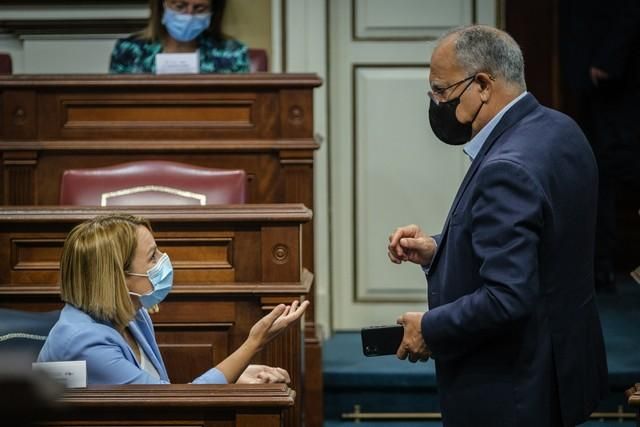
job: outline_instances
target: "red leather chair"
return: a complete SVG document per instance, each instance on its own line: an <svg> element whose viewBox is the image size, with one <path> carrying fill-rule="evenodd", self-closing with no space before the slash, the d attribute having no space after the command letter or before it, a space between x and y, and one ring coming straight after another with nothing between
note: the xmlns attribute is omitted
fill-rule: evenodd
<svg viewBox="0 0 640 427"><path fill-rule="evenodd" d="M250 72L264 72L268 71L268 60L266 50L262 49L248 49L248 54L250 65Z"/></svg>
<svg viewBox="0 0 640 427"><path fill-rule="evenodd" d="M11 56L7 53L0 53L0 74L12 74L12 61Z"/></svg>
<svg viewBox="0 0 640 427"><path fill-rule="evenodd" d="M242 170L212 169L175 162L152 160L125 163L101 168L68 170L64 172L61 183L60 205L111 206L136 205L191 205L236 204L245 203L246 195L246 173Z"/></svg>

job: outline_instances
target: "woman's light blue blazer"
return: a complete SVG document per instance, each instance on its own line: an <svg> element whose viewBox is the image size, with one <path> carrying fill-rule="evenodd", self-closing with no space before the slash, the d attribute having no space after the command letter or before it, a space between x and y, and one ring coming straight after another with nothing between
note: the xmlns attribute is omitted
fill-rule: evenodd
<svg viewBox="0 0 640 427"><path fill-rule="evenodd" d="M62 311L59 319L50 332L39 354L38 362L86 360L87 370L87 384L161 384L170 382L155 337L152 321L145 309L141 308L129 325L130 331L160 375L159 380L142 369L131 348L122 336L110 323L97 320L86 313L67 303ZM223 374L216 368L212 368L192 381L193 383L208 384L226 384L227 382Z"/></svg>

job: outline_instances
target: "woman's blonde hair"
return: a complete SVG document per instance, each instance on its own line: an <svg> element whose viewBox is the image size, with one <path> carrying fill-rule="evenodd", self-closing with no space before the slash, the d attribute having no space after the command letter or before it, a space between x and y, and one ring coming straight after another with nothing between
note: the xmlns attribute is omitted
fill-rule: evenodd
<svg viewBox="0 0 640 427"><path fill-rule="evenodd" d="M98 319L111 322L120 331L135 317L136 309L131 300L125 279L125 274L131 262L137 246L136 227L143 226L151 231L151 227L147 219L126 214L113 214L96 217L78 225L70 232L65 241L60 264L61 282L61 296L62 300L73 305Z"/></svg>

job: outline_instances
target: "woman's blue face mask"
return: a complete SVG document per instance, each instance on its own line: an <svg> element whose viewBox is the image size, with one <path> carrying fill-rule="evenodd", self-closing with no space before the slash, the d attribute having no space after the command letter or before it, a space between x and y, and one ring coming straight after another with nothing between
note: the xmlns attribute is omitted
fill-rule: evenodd
<svg viewBox="0 0 640 427"><path fill-rule="evenodd" d="M173 268L170 259L166 253L161 256L161 257L157 263L145 274L139 273L125 272L129 275L148 277L153 289L148 293L143 295L131 292L128 293L139 297L141 303L145 308L149 309L163 301L171 290L173 283Z"/></svg>
<svg viewBox="0 0 640 427"><path fill-rule="evenodd" d="M211 13L194 14L180 13L173 10L165 4L162 22L171 37L180 42L188 42L193 40L197 37L210 26Z"/></svg>

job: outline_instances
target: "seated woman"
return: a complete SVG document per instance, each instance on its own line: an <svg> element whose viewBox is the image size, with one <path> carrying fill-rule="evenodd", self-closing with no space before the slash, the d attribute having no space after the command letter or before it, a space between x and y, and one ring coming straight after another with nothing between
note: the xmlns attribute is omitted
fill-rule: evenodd
<svg viewBox="0 0 640 427"><path fill-rule="evenodd" d="M247 47L238 41L225 37L221 29L226 0L150 0L150 18L146 29L127 38L118 40L111 54L110 73L156 73L156 54L161 53L186 53L198 51L200 73L223 73L248 72L250 68Z"/></svg>
<svg viewBox="0 0 640 427"><path fill-rule="evenodd" d="M122 214L113 214L94 218L75 227L69 234L64 244L60 265L61 273L61 298L66 302L59 319L50 332L38 357L38 362L85 360L87 369L87 384L141 384L170 383L154 334L153 324L147 310L161 302L172 289L173 269L168 255L159 251L152 235L149 222L143 218ZM269 342L302 316L309 303L294 301L290 306L279 305L252 327L246 340L239 348L216 366L196 378L191 382L217 384L232 383L289 382L289 375L284 369L249 364L250 360Z"/></svg>

